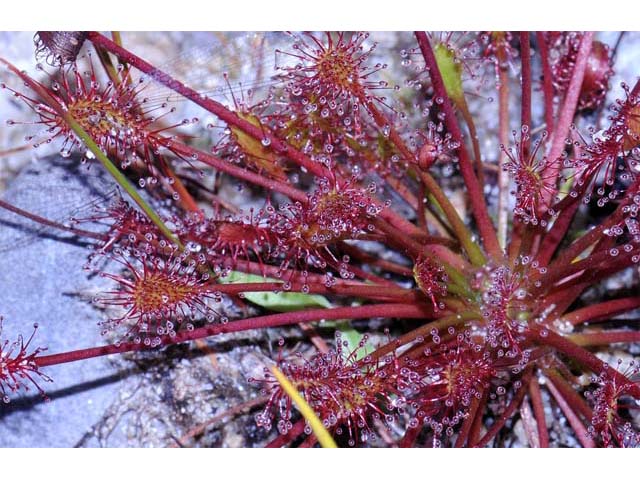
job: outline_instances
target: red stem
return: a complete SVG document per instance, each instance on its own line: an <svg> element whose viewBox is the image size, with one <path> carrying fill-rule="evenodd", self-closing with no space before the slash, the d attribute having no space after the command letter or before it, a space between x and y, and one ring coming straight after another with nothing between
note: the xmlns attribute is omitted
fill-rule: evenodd
<svg viewBox="0 0 640 480"><path fill-rule="evenodd" d="M138 56L97 32L88 32L88 39L95 45L102 47L115 55L122 61L131 65L160 83L182 95L212 113L231 126L236 127L255 139L262 141L265 137L269 139L271 147L275 151L288 157L297 164L315 175L326 177L327 173L323 166L287 144L269 132L243 119L220 103L204 96L175 79L165 72L153 66Z"/></svg>
<svg viewBox="0 0 640 480"><path fill-rule="evenodd" d="M379 258L375 255L364 252L353 246L343 242L339 245L340 251L347 253L351 257L372 266L378 267L382 270L395 273L401 275L411 277L413 276L413 272L411 268L391 261Z"/></svg>
<svg viewBox="0 0 640 480"><path fill-rule="evenodd" d="M521 402L519 412L521 421L528 444L529 447L534 448L540 448L540 443L537 426L531 407L530 403L526 397Z"/></svg>
<svg viewBox="0 0 640 480"><path fill-rule="evenodd" d="M606 320L615 315L633 310L640 307L640 296L630 297L612 300L581 308L563 316L563 320L567 321L574 325L578 325L582 323Z"/></svg>
<svg viewBox="0 0 640 480"><path fill-rule="evenodd" d="M593 244L602 239L604 234L604 230L613 226L620 220L620 216L617 211L611 215L601 224L592 229L575 241L560 253L553 263L549 267L549 271L559 266L571 264L572 261Z"/></svg>
<svg viewBox="0 0 640 480"><path fill-rule="evenodd" d="M434 313L426 306L420 306L400 304L376 304L357 307L341 307L330 309L313 309L262 316L244 319L222 324L211 325L190 331L181 332L172 337L164 337L161 345L171 345L225 333L244 331L324 320L339 320L367 318L372 317L395 318L420 318L431 317ZM85 349L37 357L35 361L39 367L55 365L108 355L149 349L144 344L140 343L129 342Z"/></svg>
<svg viewBox="0 0 640 480"><path fill-rule="evenodd" d="M583 80L588 61L594 34L593 32L585 32L581 40L576 59L574 68L562 108L559 115L557 124L553 131L551 142L551 146L547 156L548 160L548 164L545 170L545 185L554 192L556 188L557 178L562 167L562 162L558 161L561 157L562 153L566 147L565 140L568 136L570 126L573 121L578 103ZM545 194L550 198L550 194Z"/></svg>
<svg viewBox="0 0 640 480"><path fill-rule="evenodd" d="M572 409L565 399L552 382L549 382L547 386L549 390L560 407L576 434L581 444L584 448L594 448L595 446L594 442L589 436L587 431L583 424Z"/></svg>
<svg viewBox="0 0 640 480"><path fill-rule="evenodd" d="M304 293L316 294L354 296L368 298L375 298L394 299L396 302L400 300L404 301L408 304L424 301L424 299L417 290L411 290L398 287L369 285L337 284L331 287L327 287L323 284L313 283L306 284L297 282L291 284L290 292L300 292L305 285L309 290ZM242 293L257 292L277 292L288 293L283 288L283 284L279 282L263 282L259 283L236 283L216 284L211 286L211 291L222 294L235 295Z"/></svg>
<svg viewBox="0 0 640 480"><path fill-rule="evenodd" d="M515 393L511 401L505 410L492 426L489 429L483 437L473 446L478 447L483 447L487 445L503 427L507 420L509 420L518 408L527 390L527 386L531 379L532 373L532 368L530 366L524 373L521 381L522 383L519 389Z"/></svg>
<svg viewBox="0 0 640 480"><path fill-rule="evenodd" d="M312 448L318 443L317 439L313 433L309 435L302 442L298 447L299 448Z"/></svg>
<svg viewBox="0 0 640 480"><path fill-rule="evenodd" d="M558 282L582 271L596 269L600 266L610 266L607 262L612 260L613 258L609 251L600 251L590 255L584 259L567 265L562 265L549 270L546 274L535 273L531 275L532 280L542 280L544 284L539 288L532 290L537 292L547 290L551 288ZM625 263L630 260L631 256L626 252L619 254L619 259Z"/></svg>
<svg viewBox="0 0 640 480"><path fill-rule="evenodd" d="M532 89L531 66L531 58L529 38L529 32L520 32L521 69L522 85L521 110L521 124L526 125L529 129L533 129L531 117L531 99ZM525 158L528 156L530 140L524 141Z"/></svg>
<svg viewBox="0 0 640 480"><path fill-rule="evenodd" d="M570 340L548 329L542 329L537 326L533 326L523 334L536 343L552 347L568 356L584 367L597 374L601 374L605 369L611 372L617 382L628 387L630 392L637 398L640 398L640 386L632 382L625 376L621 374L614 369L607 369L606 364L593 354ZM540 332L544 332L543 336Z"/></svg>
<svg viewBox="0 0 640 480"><path fill-rule="evenodd" d="M462 448L468 440L469 434L478 414L482 416L483 412L481 410L479 413L479 409L484 392L482 391L480 397L474 396L466 418L464 420L453 448Z"/></svg>
<svg viewBox="0 0 640 480"><path fill-rule="evenodd" d="M608 346L614 343L633 343L640 342L640 331L618 330L611 331L593 332L573 334L567 337L572 341L581 346Z"/></svg>
<svg viewBox="0 0 640 480"><path fill-rule="evenodd" d="M590 287L602 280L607 278L625 269L629 266L629 257L620 259L623 261L612 262L613 266L605 268L594 269L587 272L580 272L576 278L562 282L562 288L558 288L547 292L539 306L536 310L538 313L546 310L549 307L553 305L554 315L563 315L567 310L586 288Z"/></svg>
<svg viewBox="0 0 640 480"><path fill-rule="evenodd" d="M413 448L418 436L424 427L421 424L416 427L412 428L413 427L408 427L404 435L401 439L398 444L399 448Z"/></svg>
<svg viewBox="0 0 640 480"><path fill-rule="evenodd" d="M549 448L549 443L548 429L546 423L544 407L542 400L541 392L537 378L533 378L529 385L529 393L534 414L537 426L540 448Z"/></svg>
<svg viewBox="0 0 640 480"><path fill-rule="evenodd" d="M580 414L584 420L590 420L594 413L585 400L583 396L581 396L563 375L556 369L545 369L545 375L551 381L574 411ZM563 363L561 366L564 370L566 368Z"/></svg>
<svg viewBox="0 0 640 480"><path fill-rule="evenodd" d="M489 398L489 389L484 389L483 393L478 410L480 413L476 415L470 431L468 437L467 441L468 445L474 445L478 442L483 426L483 415L486 410L487 403Z"/></svg>
<svg viewBox="0 0 640 480"><path fill-rule="evenodd" d="M0 208L3 208L16 214L29 219L37 223L71 233L77 236L85 237L100 240L105 240L105 235L100 233L69 227L65 225L48 219L19 208L0 199Z"/></svg>
<svg viewBox="0 0 640 480"><path fill-rule="evenodd" d="M250 410L267 402L269 398L267 395L249 400L234 406L220 413L218 413L206 421L195 426L178 439L174 439L174 443L167 446L168 448L182 447L186 446L186 442L193 438L203 434L207 429L216 423L221 422L226 419L230 419L237 415L244 413L248 413Z"/></svg>
<svg viewBox="0 0 640 480"><path fill-rule="evenodd" d="M489 216L483 190L474 172L474 168L464 143L462 133L458 125L452 103L448 95L427 35L423 32L415 32L416 39L426 63L433 85L436 96L442 99L442 104L439 105L445 116L445 121L448 130L454 140L460 144L459 150L459 163L461 172L470 197L472 209L485 248L490 255L496 259L502 258L502 253L493 224Z"/></svg>
<svg viewBox="0 0 640 480"><path fill-rule="evenodd" d="M549 55L548 46L546 42L546 38L545 32L536 32L536 36L541 58L543 77L543 88L545 111L545 116L546 130L549 132L553 131L554 127L554 109L553 104L554 96L552 80L552 74L548 56Z"/></svg>
<svg viewBox="0 0 640 480"><path fill-rule="evenodd" d="M473 118L467 104L466 100L463 96L463 103L458 107L469 131L469 135L471 142L474 156L477 180L480 185L485 185L486 183L484 175L484 169L482 161L482 157L477 132Z"/></svg>
<svg viewBox="0 0 640 480"><path fill-rule="evenodd" d="M499 119L499 128L498 135L500 144L507 145L509 141L510 120L509 109L509 68L507 54L505 46L506 38L502 37L497 51L498 67ZM507 157L505 153L500 149L499 153L498 176L498 236L499 240L503 246L507 246L508 214L508 208L510 193L509 185L510 179L509 173L503 168ZM520 240L519 235L519 229L513 228L509 243L509 256L511 257L514 245L519 244Z"/></svg>
<svg viewBox="0 0 640 480"><path fill-rule="evenodd" d="M548 264L559 245L566 236L566 233L570 226L581 203L577 198L562 210L562 214L557 217L548 233L543 238L538 254L536 258L540 264L544 266Z"/></svg>
<svg viewBox="0 0 640 480"><path fill-rule="evenodd" d="M167 140L171 143L168 143L168 148L175 153L190 159L195 159L228 174L256 185L264 187L265 189L279 192L294 200L306 203L308 198L305 193L281 181L268 178L240 167L234 165L229 162L203 151L196 149L176 140Z"/></svg>
<svg viewBox="0 0 640 480"><path fill-rule="evenodd" d="M402 346L411 343L419 337L427 338L432 330L443 331L450 326L456 326L470 320L478 319L482 318L480 313L468 310L458 314L454 314L446 316L434 321L425 324L403 335L397 339L378 348L370 354L371 359L375 361L396 350Z"/></svg>
<svg viewBox="0 0 640 480"><path fill-rule="evenodd" d="M280 269L280 267L273 265L263 265L258 262L244 261L234 261L229 259L223 263L224 267L246 273L266 276L274 278L280 277L285 278L292 282L297 282L301 285L305 283L309 285L315 283L324 284L326 280L325 276L317 273L309 273L304 275L301 271L293 269ZM345 285L365 285L363 282L351 280L335 279L336 284Z"/></svg>
<svg viewBox="0 0 640 480"><path fill-rule="evenodd" d="M295 423L292 427L286 434L282 434L275 438L275 439L265 446L265 448L280 448L288 445L289 444L304 432L305 424L304 418Z"/></svg>

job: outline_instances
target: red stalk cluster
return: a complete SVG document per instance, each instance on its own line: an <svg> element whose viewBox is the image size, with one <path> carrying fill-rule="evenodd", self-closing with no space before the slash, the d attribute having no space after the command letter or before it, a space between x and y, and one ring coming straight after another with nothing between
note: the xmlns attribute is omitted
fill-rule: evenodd
<svg viewBox="0 0 640 480"><path fill-rule="evenodd" d="M555 34L539 32L535 51L528 33L467 33L475 48L455 49L450 36L439 37L416 31L414 53L420 54L429 82L412 99L421 115L407 114L382 75L386 70L367 34L292 35L291 48L279 50L281 84L254 105L234 98L230 108L197 92L103 35L91 31L85 36L98 50L102 63L121 62L116 79L102 86L92 66L88 83L75 67L65 67L47 83L32 83L46 98L36 98L11 90L37 113L36 123L50 127L50 138L63 137L62 151L85 147L51 99L82 126L106 154L120 160L120 167L142 163L126 173L140 181L146 173L155 179L154 195L173 192L170 213L158 216L176 240L173 246L153 221L121 199L85 220L108 222L108 231L98 237L97 252L123 264L123 274L102 274L115 282L112 290L97 297L100 304L122 309L103 322L130 337L117 344L46 355L19 341L17 355L0 350L0 388L16 391L24 378L35 383L42 367L242 331L330 320L393 319L386 344L372 348L365 337L357 347L336 338L334 349L294 360L277 359L282 370L333 434L349 446L383 437L402 446L486 446L520 414L531 445L546 447L553 442L544 416L547 406L566 418L574 437L584 446L631 446L638 443L638 428L628 418L624 402L640 399L640 386L630 374L606 365L593 353L614 343L638 342L638 329L607 326L640 306L636 297L627 294L591 305L580 304L584 291L640 263L638 147L640 143L639 83L614 106L608 127L598 134L581 127L587 111L600 106L611 72L610 52L589 33ZM228 126L226 137L206 152L166 129L151 127L155 121L129 77L135 68L207 110ZM228 295L241 304L253 292L320 294L336 304L326 308L293 307L293 311L229 320L212 306ZM208 190L188 180L197 163L205 174L222 173L261 191L263 207L245 212L214 199L212 215L201 209ZM276 423L279 435L271 446L287 445L303 436L302 446L316 441L304 423L295 421L291 401L269 375L259 380L269 401L256 420L267 429ZM498 90L496 151L483 153L472 102L465 95L466 73L476 82L487 69L493 69ZM467 220L449 194L453 184L439 175L445 167L458 173L472 218ZM587 232L572 231L573 221L591 206L612 209ZM514 91L510 68L521 68L517 119L509 118ZM261 275L265 281L226 283L230 272ZM596 376L590 387L579 384L570 369L577 366ZM536 97L533 63L538 62L543 73L541 99ZM500 194L497 210L486 186L495 176ZM510 123L519 123L513 149L506 145ZM532 144L534 122L545 123L546 132ZM543 101L545 118L536 118L532 104ZM377 259L368 246L394 255ZM472 50L481 62L468 68ZM50 58L67 59L69 48ZM513 214L508 213L509 196L514 196ZM388 437L399 425L405 434Z"/></svg>

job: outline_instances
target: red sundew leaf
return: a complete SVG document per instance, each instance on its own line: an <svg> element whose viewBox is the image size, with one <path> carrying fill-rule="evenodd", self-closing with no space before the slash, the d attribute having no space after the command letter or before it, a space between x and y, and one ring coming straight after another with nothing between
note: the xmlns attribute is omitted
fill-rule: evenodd
<svg viewBox="0 0 640 480"><path fill-rule="evenodd" d="M530 137L528 127L523 125L519 140L514 130L513 135L515 147L508 149L501 144L502 151L506 154L508 160L502 168L511 175L516 185L516 207L513 214L519 217L526 223L537 225L546 226L547 221L540 216L546 211L550 205L549 197L556 194L555 189L549 186L547 181L550 177L547 172L549 164L561 161L557 159L538 158L538 154L546 138L546 132L535 143L531 152L527 154L525 147Z"/></svg>
<svg viewBox="0 0 640 480"><path fill-rule="evenodd" d="M309 360L303 359L298 362L279 361L279 367L315 412L328 430L336 435L348 434L350 447L359 442L364 442L377 435L370 425L372 419L379 419L388 424L395 420L394 412L404 404L404 393L415 387L419 381L410 369L401 367L395 362L378 361L374 363L365 356L361 362L357 360L359 350L364 349L368 340L368 336L363 337L356 349L352 351L343 351L348 344L342 341L340 332L336 332L336 349L324 354L318 354ZM255 383L260 383L270 399L262 412L256 416L257 424L267 429L271 429L274 419L278 416L277 428L280 433L286 433L292 428L291 419L291 400L266 368L265 377L261 379L249 379Z"/></svg>
<svg viewBox="0 0 640 480"><path fill-rule="evenodd" d="M29 352L29 348L37 330L38 326L36 324L32 333L26 343L21 334L15 342L4 341L0 341L0 391L3 403L9 403L10 399L8 394L22 390L28 391L33 386L46 398L44 391L38 384L36 380L41 380L47 382L52 382L52 379L40 371L36 359L47 348L39 347ZM0 315L0 335L2 332L3 319Z"/></svg>
<svg viewBox="0 0 640 480"><path fill-rule="evenodd" d="M415 280L418 286L431 301L436 312L445 307L440 301L442 297L446 296L447 292L447 284L448 278L442 266L436 264L431 260L427 258L422 258L415 261L413 270Z"/></svg>
<svg viewBox="0 0 640 480"><path fill-rule="evenodd" d="M625 399L635 401L629 397L631 390L628 385L619 383L614 376L606 370L601 374L592 380L599 386L594 390L586 393L587 398L593 403L593 415L588 432L595 440L601 441L604 447L640 447L640 432L631 421L624 418L623 411L629 408L628 401L625 405ZM633 360L622 373L627 378L632 379L640 370ZM623 363L619 360L618 367Z"/></svg>
<svg viewBox="0 0 640 480"><path fill-rule="evenodd" d="M128 328L127 335L136 341L151 345L159 344L163 335L174 336L180 327L193 328L193 321L201 319L211 322L220 317L210 305L208 301L221 302L221 297L210 282L210 274L198 272L196 261L188 262L189 252L178 254L174 249L168 256L144 256L131 261L124 256L113 258L125 266L127 270L123 276L104 272L100 275L116 282L116 289L99 294L93 301L102 307L115 306L124 310L123 315L100 322L106 329L103 333L123 325Z"/></svg>
<svg viewBox="0 0 640 480"><path fill-rule="evenodd" d="M140 95L146 85L131 81L129 69L119 66L117 70L118 82L100 83L90 56L90 68L89 72L80 72L76 64L66 67L60 67L54 75L49 74L50 87L33 79L11 67L13 71L23 79L28 87L35 93L34 97L11 88L3 83L1 87L9 90L35 112L37 119L29 124L43 127L43 131L35 136L28 136L26 140L34 142L34 148L61 139L60 155L67 158L74 150L86 155L82 161L92 157L84 142L69 125L68 116L76 121L105 154L119 162L119 167L123 169L144 164L153 176L159 176L160 172L155 164L154 154L163 149L171 150L171 139L162 134L178 126L193 123L190 119L168 126L162 125L159 121L174 111L165 104L151 105ZM10 126L22 123L10 120Z"/></svg>

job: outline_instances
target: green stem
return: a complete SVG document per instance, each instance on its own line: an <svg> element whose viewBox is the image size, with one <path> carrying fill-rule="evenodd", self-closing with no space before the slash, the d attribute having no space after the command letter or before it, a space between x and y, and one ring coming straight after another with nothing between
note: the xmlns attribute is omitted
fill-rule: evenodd
<svg viewBox="0 0 640 480"><path fill-rule="evenodd" d="M486 263L486 259L477 242L474 242L470 232L460 217L457 211L444 192L440 188L434 178L428 172L420 172L421 178L426 188L433 196L441 210L443 211L449 223L457 238L469 257L470 261L476 266L481 266Z"/></svg>
<svg viewBox="0 0 640 480"><path fill-rule="evenodd" d="M180 241L166 225L153 209L140 195L136 189L122 173L101 150L91 137L73 117L67 113L60 112L63 118L76 135L95 156L116 181L145 213L153 223L157 226L164 236L181 249L185 248Z"/></svg>
<svg viewBox="0 0 640 480"><path fill-rule="evenodd" d="M50 94L44 86L19 70L9 62L0 58L0 63L3 63L33 89L50 108L54 109L59 116L102 164L118 183L131 197L140 207L167 238L181 248L183 248L180 242L168 228L147 202L140 196L135 188L128 180L100 149L91 137L68 111Z"/></svg>

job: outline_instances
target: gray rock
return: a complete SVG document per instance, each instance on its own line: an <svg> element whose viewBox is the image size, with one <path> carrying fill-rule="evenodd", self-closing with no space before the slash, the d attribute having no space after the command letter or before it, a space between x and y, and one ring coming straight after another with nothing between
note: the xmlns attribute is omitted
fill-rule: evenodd
<svg viewBox="0 0 640 480"><path fill-rule="evenodd" d="M96 323L96 312L80 293L90 285L98 286L102 280L96 276L90 281L83 267L87 260L87 241L64 232L40 225L5 210L0 210L0 314L4 316L3 339L14 340L20 334L28 338L35 322L40 326L31 346L44 346L51 353L94 346L104 343ZM74 363L48 367L42 371L54 379L53 383L40 383L51 401L45 403L40 395L32 389L28 394L12 398L11 403L0 406L0 447L52 447L73 446L100 417L117 391L120 374L106 358L97 358L82 364ZM70 215L83 214L90 200L104 200L114 189L114 185L95 165L88 170L76 159L47 158L26 168L12 183L4 196L5 200L23 209L60 222Z"/></svg>
<svg viewBox="0 0 640 480"><path fill-rule="evenodd" d="M260 331L221 336L193 345L180 345L163 350L97 358L44 368L42 372L53 378L53 383L41 383L51 401L47 402L35 391L14 395L8 405L0 404L0 447L89 447L160 446L175 445L189 430L234 406L255 398L260 392L246 380L252 376L260 376L265 359L257 346L265 337ZM55 353L101 345L119 339L116 331L102 337L97 323L107 314L93 307L89 299L100 290L114 287L109 281L83 269L91 250L87 241L53 228L43 226L0 208L0 314L4 316L3 339L14 340L20 334L28 338L35 322L40 324L32 347L42 346ZM72 217L88 217L95 203L105 202L115 193L115 185L97 164L88 169L76 159L47 158L25 169L11 184L4 198L13 205L47 218L62 222ZM189 445L244 446L263 444L270 433L257 428L250 412L221 428L187 440ZM237 318L243 313L229 301L223 304L226 317ZM98 225L82 223L83 230L99 229Z"/></svg>

